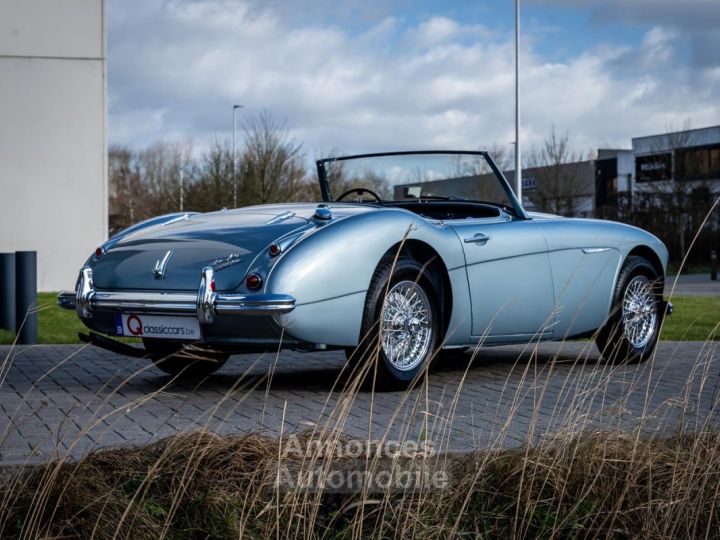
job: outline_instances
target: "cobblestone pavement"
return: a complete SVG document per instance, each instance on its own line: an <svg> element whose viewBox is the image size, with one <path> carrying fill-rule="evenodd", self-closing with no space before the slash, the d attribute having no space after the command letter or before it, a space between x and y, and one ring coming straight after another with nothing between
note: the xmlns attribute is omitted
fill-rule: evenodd
<svg viewBox="0 0 720 540"><path fill-rule="evenodd" d="M277 434L335 425L350 436L376 439L385 436L393 440L430 438L437 448L459 451L485 447L514 446L556 433L586 429L632 428L639 425L645 430L673 432L681 427L693 430L716 424L720 364L719 343L662 342L655 359L642 365L614 366L600 362L591 342L569 342L526 347L486 348L475 358L462 353L438 363L431 371L428 383L408 392L374 394L364 391L351 395L333 387L345 363L342 352L310 353L284 352L279 355L236 355L216 375L201 381L175 382L147 361L128 358L88 346L39 346L20 348L0 347L0 463L36 462L56 457L78 457L94 448L146 443L176 433L206 428L217 433L233 434L254 431Z"/></svg>

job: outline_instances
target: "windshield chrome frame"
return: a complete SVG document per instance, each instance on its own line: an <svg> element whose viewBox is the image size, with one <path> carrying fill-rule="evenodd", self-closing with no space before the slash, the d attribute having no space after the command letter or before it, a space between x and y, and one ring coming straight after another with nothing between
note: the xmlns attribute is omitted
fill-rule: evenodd
<svg viewBox="0 0 720 540"><path fill-rule="evenodd" d="M421 151L407 151L372 153L333 157L321 159L316 161L318 176L322 198L324 202L333 202L331 193L325 170L325 164L334 162L368 158L400 156L417 155L467 155L482 156L487 162L506 194L517 216L522 219L530 219L524 210L521 203L517 198L509 183L497 166L487 151L462 151L440 150L423 150ZM467 199L466 202L482 202Z"/></svg>

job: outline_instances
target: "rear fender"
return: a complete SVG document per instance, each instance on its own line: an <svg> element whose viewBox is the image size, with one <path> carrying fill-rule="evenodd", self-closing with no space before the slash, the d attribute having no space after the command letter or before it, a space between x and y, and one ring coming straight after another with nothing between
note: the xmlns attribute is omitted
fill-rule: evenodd
<svg viewBox="0 0 720 540"><path fill-rule="evenodd" d="M425 242L438 253L449 272L453 297L454 313L466 313L465 320L452 316L449 335L459 337L468 332L461 341L469 336L470 312L462 248L458 238L450 229L438 222L428 222L406 211L394 209L388 209L358 215L325 225L318 231L293 245L272 268L266 284L266 292L289 294L296 299L296 310L280 318L288 334L302 341L340 346L357 346L368 286L380 260L388 251L406 238ZM467 323L467 331L461 327Z"/></svg>

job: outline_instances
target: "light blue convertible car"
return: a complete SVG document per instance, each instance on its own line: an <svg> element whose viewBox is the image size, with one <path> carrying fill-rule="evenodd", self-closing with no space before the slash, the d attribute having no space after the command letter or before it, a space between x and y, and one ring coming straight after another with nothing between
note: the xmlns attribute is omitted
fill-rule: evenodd
<svg viewBox="0 0 720 540"><path fill-rule="evenodd" d="M92 332L83 339L125 354L149 356L168 374L204 375L218 369L231 353L287 347L309 350L345 349L352 363L371 360L373 378L380 387L407 387L442 350L593 336L606 359L645 360L654 351L662 318L671 307L661 298L668 254L660 239L642 230L616 222L565 218L525 211L488 153L431 151L373 154L322 159L317 164L323 203L272 204L206 213L182 213L158 217L125 229L99 247L82 266L75 291L59 294L59 305L75 310ZM123 344L107 336L142 337L144 349Z"/></svg>

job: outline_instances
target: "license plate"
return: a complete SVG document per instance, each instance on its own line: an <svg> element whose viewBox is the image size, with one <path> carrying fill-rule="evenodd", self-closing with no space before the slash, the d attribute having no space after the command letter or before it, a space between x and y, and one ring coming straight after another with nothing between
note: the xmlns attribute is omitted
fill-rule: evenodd
<svg viewBox="0 0 720 540"><path fill-rule="evenodd" d="M188 340L192 341L201 339L201 335L199 322L196 318L129 314L115 314L116 332L118 336L157 338L165 339Z"/></svg>

